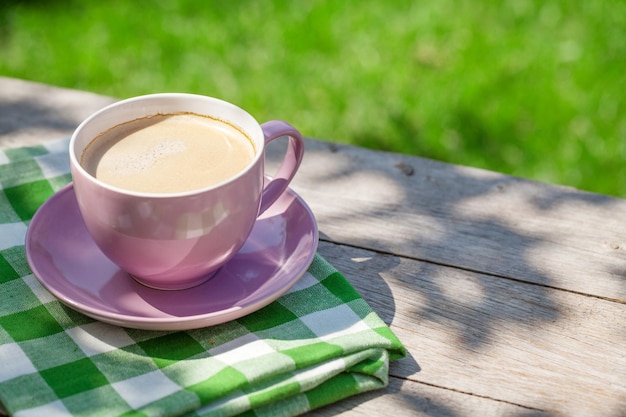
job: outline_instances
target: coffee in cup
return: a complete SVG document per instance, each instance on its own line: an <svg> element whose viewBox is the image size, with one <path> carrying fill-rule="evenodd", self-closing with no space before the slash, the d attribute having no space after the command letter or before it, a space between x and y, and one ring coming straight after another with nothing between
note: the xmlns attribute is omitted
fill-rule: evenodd
<svg viewBox="0 0 626 417"><path fill-rule="evenodd" d="M137 192L156 193L171 193L184 192L209 187L232 178L245 169L253 160L255 153L254 145L249 137L236 126L209 116L187 113L160 114L129 121L113 127L97 136L87 147L81 156L80 162L90 175L101 181L113 186Z"/></svg>

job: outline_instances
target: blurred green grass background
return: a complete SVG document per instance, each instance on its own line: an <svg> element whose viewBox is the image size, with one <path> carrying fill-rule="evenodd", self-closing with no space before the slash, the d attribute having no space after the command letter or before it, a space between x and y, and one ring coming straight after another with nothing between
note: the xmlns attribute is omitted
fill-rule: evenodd
<svg viewBox="0 0 626 417"><path fill-rule="evenodd" d="M165 91L191 92L215 96L238 104L262 121L283 118L298 127L306 136L442 160L618 196L626 196L626 0L556 0L552 1L512 0L334 1L330 0L208 1L181 0L37 1L3 0L0 6L0 74L121 97Z"/></svg>

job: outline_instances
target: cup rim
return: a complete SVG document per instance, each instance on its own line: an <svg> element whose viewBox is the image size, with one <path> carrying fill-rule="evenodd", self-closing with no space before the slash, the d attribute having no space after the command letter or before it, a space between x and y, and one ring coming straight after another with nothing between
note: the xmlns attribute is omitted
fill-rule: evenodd
<svg viewBox="0 0 626 417"><path fill-rule="evenodd" d="M247 111L236 105L221 99L209 96L187 93L155 93L131 97L114 102L94 112L80 123L72 133L69 144L69 154L72 171L76 170L81 176L103 188L116 193L134 197L160 199L174 198L198 195L211 190L217 189L234 182L249 172L264 156L264 149L265 143L262 128L256 119ZM75 148L81 132L96 119L110 112L119 107L127 106L137 102L159 99L165 100L190 99L215 103L224 108L238 112L245 118L249 119L259 129L256 133L260 135L257 141L253 134L235 122L221 119L207 112L206 116L212 117L232 125L244 132L253 143L255 150L255 155L251 162L242 170L235 175L223 181L205 187L178 192L164 193L134 191L108 184L94 177L81 164ZM129 121L122 119L111 127ZM150 113L146 111L144 116L150 116L160 113ZM204 115L200 112L190 112L195 114ZM90 138L87 143L91 143L94 138ZM170 112L176 113L176 109ZM86 147L82 147L83 152Z"/></svg>

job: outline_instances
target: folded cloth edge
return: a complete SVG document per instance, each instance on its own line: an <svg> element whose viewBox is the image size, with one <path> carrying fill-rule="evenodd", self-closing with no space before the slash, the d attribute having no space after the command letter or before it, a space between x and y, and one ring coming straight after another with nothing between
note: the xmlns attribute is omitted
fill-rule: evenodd
<svg viewBox="0 0 626 417"><path fill-rule="evenodd" d="M276 415L293 416L320 408L357 394L386 387L388 383L389 352L383 348L371 348L362 351L340 357L296 371L278 381L270 381L262 386L255 387L253 392L240 391L198 409L192 415L202 417L235 416L248 411L251 415Z"/></svg>

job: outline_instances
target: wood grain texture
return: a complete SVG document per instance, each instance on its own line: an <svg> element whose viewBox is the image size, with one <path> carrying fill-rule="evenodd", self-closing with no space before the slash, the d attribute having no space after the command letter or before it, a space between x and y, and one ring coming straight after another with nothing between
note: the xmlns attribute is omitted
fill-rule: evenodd
<svg viewBox="0 0 626 417"><path fill-rule="evenodd" d="M3 77L0 77L0 148L34 145L43 141L57 139L70 135L80 122L97 110L116 100L112 98L75 90L60 88L52 88L46 85Z"/></svg>
<svg viewBox="0 0 626 417"><path fill-rule="evenodd" d="M292 186L312 207L322 228L322 237L336 243L352 245L410 258L427 261L625 302L626 298L626 200L550 185L473 168L459 166L403 155L373 151L346 145L310 140L307 144L305 161ZM275 161L282 149L270 149L269 161Z"/></svg>
<svg viewBox="0 0 626 417"><path fill-rule="evenodd" d="M451 390L462 400L463 394L553 415L585 416L590 415L617 416L626 408L626 305L596 298L536 285L378 253L371 251L322 242L319 251L330 262L342 271L364 297L409 348L411 357L392 365L393 377ZM477 415L469 411L457 415ZM418 389L408 384L405 389Z"/></svg>
<svg viewBox="0 0 626 417"><path fill-rule="evenodd" d="M404 380L392 377L386 395L381 395L378 391L349 398L331 406L313 411L310 415L327 417L336 416L373 417L398 417L429 416L458 417L467 416L496 417L504 416L513 417L551 417L550 413L518 406L436 387L408 382Z"/></svg>
<svg viewBox="0 0 626 417"><path fill-rule="evenodd" d="M389 388L353 397L311 413L315 415L370 416L592 416L625 417L626 402L626 201L467 167L456 166L425 159L308 139L305 160L292 186L314 210L321 231L320 254L340 270L406 345L410 356L392 364ZM81 120L113 99L79 91L57 88L0 77L0 147L21 146L69 135ZM275 168L285 144L275 143L267 150L270 171Z"/></svg>

